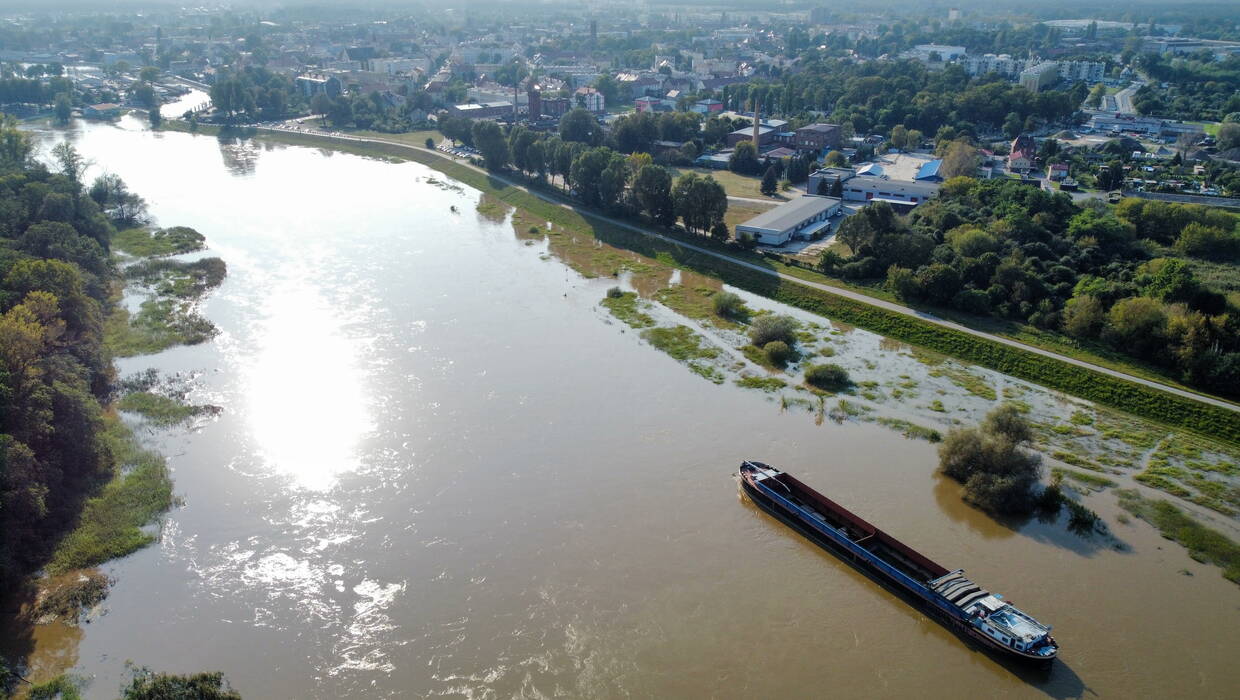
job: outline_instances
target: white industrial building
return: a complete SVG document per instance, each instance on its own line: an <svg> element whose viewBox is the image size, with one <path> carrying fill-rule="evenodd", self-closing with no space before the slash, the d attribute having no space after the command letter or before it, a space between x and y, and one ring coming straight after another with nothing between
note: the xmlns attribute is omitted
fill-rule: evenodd
<svg viewBox="0 0 1240 700"><path fill-rule="evenodd" d="M743 233L751 234L760 245L781 245L796 237L810 239L830 228L830 219L841 212L841 202L840 198L812 195L804 195L760 214L736 227L737 236Z"/></svg>
<svg viewBox="0 0 1240 700"><path fill-rule="evenodd" d="M885 201L902 204L918 204L932 198L938 191L940 186L936 183L915 181L901 181L886 179L882 177L857 176L843 182L842 189L843 199L847 201Z"/></svg>

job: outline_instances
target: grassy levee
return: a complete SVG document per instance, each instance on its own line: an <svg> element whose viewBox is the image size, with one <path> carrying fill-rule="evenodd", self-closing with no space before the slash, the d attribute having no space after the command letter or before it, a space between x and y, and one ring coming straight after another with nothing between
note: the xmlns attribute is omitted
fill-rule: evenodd
<svg viewBox="0 0 1240 700"><path fill-rule="evenodd" d="M1240 446L1240 413L1172 394L1030 352L779 278L768 262L769 274L733 262L703 254L670 241L657 239L543 199L489 175L415 147L371 142L357 142L293 132L265 132L261 134L286 143L320 146L363 155L385 155L421 162L463 183L574 232L654 258L671 258L676 264L762 296L895 339L956 358L1167 425ZM711 247L707 239L698 238L693 245Z"/></svg>

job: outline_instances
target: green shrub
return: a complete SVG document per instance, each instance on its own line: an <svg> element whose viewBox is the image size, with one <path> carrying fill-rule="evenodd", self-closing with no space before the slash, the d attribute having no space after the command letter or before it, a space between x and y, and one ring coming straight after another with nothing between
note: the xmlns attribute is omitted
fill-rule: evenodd
<svg viewBox="0 0 1240 700"><path fill-rule="evenodd" d="M842 367L836 364L824 364L820 365L811 365L805 369L805 382L813 386L828 391L841 391L850 387L852 382L847 371Z"/></svg>
<svg viewBox="0 0 1240 700"><path fill-rule="evenodd" d="M799 325L795 320L787 315L761 315L752 322L749 333L751 341L755 346L764 347L769 343L775 341L781 341L792 347L796 342L796 331Z"/></svg>
<svg viewBox="0 0 1240 700"><path fill-rule="evenodd" d="M772 365L779 367L784 367L792 356L793 352L789 345L782 341L773 341L768 343L763 347L763 351L766 357Z"/></svg>
<svg viewBox="0 0 1240 700"><path fill-rule="evenodd" d="M720 292L714 296L712 301L714 312L721 317L730 318L736 318L740 316L744 313L745 306L743 301L740 296L729 292Z"/></svg>

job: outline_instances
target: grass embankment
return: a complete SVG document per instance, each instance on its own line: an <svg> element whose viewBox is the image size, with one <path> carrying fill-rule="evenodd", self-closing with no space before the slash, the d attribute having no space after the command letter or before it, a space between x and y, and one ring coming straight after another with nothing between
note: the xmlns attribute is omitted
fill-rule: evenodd
<svg viewBox="0 0 1240 700"><path fill-rule="evenodd" d="M154 537L141 529L173 505L172 484L163 456L140 446L131 432L116 415L106 417L103 439L114 460L114 476L97 495L86 502L73 529L57 546L47 567L49 573L55 575L82 568L92 567L109 560L127 555L154 541Z"/></svg>
<svg viewBox="0 0 1240 700"><path fill-rule="evenodd" d="M1164 500L1146 499L1134 490L1121 490L1116 492L1119 496L1119 505L1134 515L1150 523L1166 538L1185 546L1194 560L1217 565L1223 569L1223 576L1234 583L1240 584L1240 545L1221 533L1199 523L1175 506Z"/></svg>
<svg viewBox="0 0 1240 700"><path fill-rule="evenodd" d="M832 294L684 248L674 242L661 241L546 200L457 162L449 161L425 150L391 144L350 142L303 134L262 132L282 142L319 146L328 145L334 149L366 155L382 154L421 162L459 181L570 230L652 257L670 256L676 264L758 294L836 320L1111 407L1178 428L1182 428L1235 445L1240 445L1240 415L1230 410L1181 397L911 317ZM697 245L710 245L703 239L693 241Z"/></svg>

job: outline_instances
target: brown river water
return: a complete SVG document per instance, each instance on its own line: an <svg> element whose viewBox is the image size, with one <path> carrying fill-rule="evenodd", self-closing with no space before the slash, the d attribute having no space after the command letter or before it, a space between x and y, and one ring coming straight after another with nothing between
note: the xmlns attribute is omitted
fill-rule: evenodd
<svg viewBox="0 0 1240 700"><path fill-rule="evenodd" d="M119 362L122 374L150 368L196 375L191 401L220 405L223 413L193 429L143 433L167 454L183 504L166 516L159 543L104 568L117 581L101 615L80 629L40 628L34 638L33 669L64 665L87 680L86 698L115 697L128 660L164 671L222 670L246 698L415 697L753 697L1236 697L1240 690L1240 589L1141 522L1119 523L1113 494L1088 497L1123 545L1073 535L1060 523L1000 524L960 502L958 486L935 475L935 447L872 423L817 421L807 412L784 411L764 393L704 381L597 306L612 280L588 280L475 210L479 195L416 163L392 163L301 147L223 143L214 137L151 133L129 119L120 126L78 125L67 134L82 152L142 193L161 225L193 225L229 266L229 277L201 309L222 331L212 343ZM965 567L971 578L1054 626L1063 656L1044 672L1005 662L969 644L739 497L732 474L743 457L782 467L949 568Z"/></svg>

